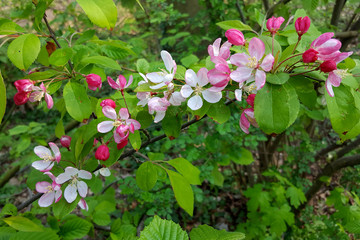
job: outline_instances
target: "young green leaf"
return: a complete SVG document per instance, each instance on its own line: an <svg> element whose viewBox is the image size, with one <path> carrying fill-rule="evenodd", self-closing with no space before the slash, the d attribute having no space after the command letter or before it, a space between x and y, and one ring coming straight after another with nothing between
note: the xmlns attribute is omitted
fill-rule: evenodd
<svg viewBox="0 0 360 240"><path fill-rule="evenodd" d="M39 226L29 219L21 216L11 216L13 217L9 217L2 220L8 224L8 225L17 230L25 232L39 232L43 231L43 227Z"/></svg>
<svg viewBox="0 0 360 240"><path fill-rule="evenodd" d="M199 177L200 175L200 170L194 166L187 160L183 158L175 158L177 159L173 159L167 162L168 163L172 166L181 174L187 179L190 184L195 185L201 185L201 182Z"/></svg>
<svg viewBox="0 0 360 240"><path fill-rule="evenodd" d="M217 25L221 28L225 30L232 29L236 29L242 31L246 30L248 31L252 31L252 28L249 26L245 24L238 20L230 20L226 21L223 21L216 24Z"/></svg>
<svg viewBox="0 0 360 240"><path fill-rule="evenodd" d="M49 58L49 63L55 66L64 66L73 55L73 50L70 48L61 48L54 51Z"/></svg>
<svg viewBox="0 0 360 240"><path fill-rule="evenodd" d="M114 69L120 71L121 69L120 65L114 60L108 57L102 56L92 56L84 58L81 61L81 63L88 64L95 64L100 65L100 66L109 68Z"/></svg>
<svg viewBox="0 0 360 240"><path fill-rule="evenodd" d="M228 232L224 230L217 230L207 225L201 225L193 229L190 233L190 236L191 240L205 240L203 239L212 240L241 240L245 238L245 234L238 232Z"/></svg>
<svg viewBox="0 0 360 240"><path fill-rule="evenodd" d="M151 190L155 185L157 181L157 169L155 165L153 163L149 162L145 162L141 164L136 173L136 182L140 189L147 191Z"/></svg>
<svg viewBox="0 0 360 240"><path fill-rule="evenodd" d="M15 34L20 32L24 32L24 29L17 24L11 21L12 20L4 19L0 19L0 35L6 35Z"/></svg>
<svg viewBox="0 0 360 240"><path fill-rule="evenodd" d="M65 239L77 239L85 237L89 231L92 225L91 223L85 220L78 217L75 217L68 221L63 225L60 228L60 230L59 235L63 237Z"/></svg>
<svg viewBox="0 0 360 240"><path fill-rule="evenodd" d="M71 117L76 120L80 122L81 122L85 119L88 119L92 111L91 103L87 95L85 88L79 84L74 82L69 81L65 86L64 88L63 95L65 102L66 108Z"/></svg>

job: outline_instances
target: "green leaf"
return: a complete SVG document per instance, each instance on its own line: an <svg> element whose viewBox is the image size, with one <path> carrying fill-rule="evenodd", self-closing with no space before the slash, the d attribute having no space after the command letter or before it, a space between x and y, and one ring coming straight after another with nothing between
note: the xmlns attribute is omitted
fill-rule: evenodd
<svg viewBox="0 0 360 240"><path fill-rule="evenodd" d="M285 83L289 80L289 74L285 73L278 73L276 74L267 74L266 79L266 81L270 83L275 84L281 85Z"/></svg>
<svg viewBox="0 0 360 240"><path fill-rule="evenodd" d="M155 165L154 167L154 164L150 162L145 162L141 164L136 173L136 182L140 189L147 191L151 190L155 185L157 181L157 169Z"/></svg>
<svg viewBox="0 0 360 240"><path fill-rule="evenodd" d="M32 34L24 34L17 38L12 42L10 44L8 48L7 54L12 63L18 68L24 71L27 70L37 57L40 51L40 41L38 37L36 35Z"/></svg>
<svg viewBox="0 0 360 240"><path fill-rule="evenodd" d="M207 225L201 225L196 228L193 228L191 232L190 231L190 236L191 240L241 240L245 238L245 234L238 232L228 232L224 230L217 230Z"/></svg>
<svg viewBox="0 0 360 240"><path fill-rule="evenodd" d="M220 124L222 124L226 122L230 119L231 113L229 107L225 105L223 101L220 101L220 102L213 104L212 103L207 113L208 116L215 121Z"/></svg>
<svg viewBox="0 0 360 240"><path fill-rule="evenodd" d="M348 222L344 227L345 229L351 233L360 234L360 223L359 219L356 219L356 220Z"/></svg>
<svg viewBox="0 0 360 240"><path fill-rule="evenodd" d="M43 232L18 232L12 235L11 236L10 240L40 240L38 239L45 240L59 240L59 236L56 233L56 232L50 229L46 228Z"/></svg>
<svg viewBox="0 0 360 240"><path fill-rule="evenodd" d="M238 164L244 165L248 165L255 161L254 160L251 152L248 150L244 148L240 148L238 152L239 156L240 157L234 158L232 158L232 161Z"/></svg>
<svg viewBox="0 0 360 240"><path fill-rule="evenodd" d="M129 139L131 144L134 149L134 150L138 151L140 149L142 141L141 143L140 131L139 133L139 131L135 131L134 134L130 133L129 135Z"/></svg>
<svg viewBox="0 0 360 240"><path fill-rule="evenodd" d="M143 231L141 231L139 240L176 240L187 240L189 239L186 232L177 224L170 220L164 220L160 218L156 215L149 225L145 227Z"/></svg>
<svg viewBox="0 0 360 240"><path fill-rule="evenodd" d="M340 85L339 87L333 87L334 93L334 97L330 97L328 93L325 93L326 100L332 126L334 130L338 133L340 137L343 141L355 137L360 134L360 93L344 85Z"/></svg>
<svg viewBox="0 0 360 240"><path fill-rule="evenodd" d="M18 211L17 210L16 206L12 204L9 203L7 204L3 207L1 211L0 216L9 215L16 215Z"/></svg>
<svg viewBox="0 0 360 240"><path fill-rule="evenodd" d="M260 39L264 42L265 46L265 53L266 55L272 53L272 39L271 37L262 35L258 38ZM273 52L275 57L278 52L279 52L279 57L282 53L282 49L279 43L279 42L274 39L274 50Z"/></svg>
<svg viewBox="0 0 360 240"><path fill-rule="evenodd" d="M290 84L286 83L282 85L274 85L266 83L264 87L260 90L258 92L255 99L255 118L260 127L264 132L268 134L275 133L279 134L289 127L296 119L299 111L300 106L298 98L295 90Z"/></svg>
<svg viewBox="0 0 360 240"><path fill-rule="evenodd" d="M80 122L81 122L85 119L88 119L92 111L91 103L87 95L85 88L81 85L77 83L69 81L65 86L64 88L63 95L65 102L66 108L71 117L76 120Z"/></svg>
<svg viewBox="0 0 360 240"><path fill-rule="evenodd" d="M73 55L73 50L70 48L61 48L54 51L49 58L49 63L55 66L64 66L70 59Z"/></svg>
<svg viewBox="0 0 360 240"><path fill-rule="evenodd" d="M284 232L285 232L287 228L286 223L290 226L295 223L294 222L294 213L291 212L291 209L289 205L285 204L281 206L281 208L276 207L270 208L267 212L266 216L264 216L264 222L268 225L270 225L270 231L274 233L279 236Z"/></svg>
<svg viewBox="0 0 360 240"><path fill-rule="evenodd" d="M221 187L223 186L224 178L224 177L219 170L217 165L215 165L213 169L212 174L214 180L214 184Z"/></svg>
<svg viewBox="0 0 360 240"><path fill-rule="evenodd" d="M76 239L85 237L89 231L92 225L91 223L85 220L78 217L74 218L73 218L65 223L64 225L60 226L60 230L59 235L63 237L64 238Z"/></svg>
<svg viewBox="0 0 360 240"><path fill-rule="evenodd" d="M168 112L167 110L166 115L162 121L162 127L167 137L168 137L171 139L178 137L180 133L181 129L181 120L176 116L169 111Z"/></svg>
<svg viewBox="0 0 360 240"><path fill-rule="evenodd" d="M145 129L149 127L153 122L153 117L147 112L149 111L141 111L136 115L136 119L141 125L141 129Z"/></svg>
<svg viewBox="0 0 360 240"><path fill-rule="evenodd" d="M61 198L60 201L53 205L53 213L55 217L61 220L63 218L69 214L74 210L77 205L79 201L78 199L71 203L65 202L67 201L63 198Z"/></svg>
<svg viewBox="0 0 360 240"><path fill-rule="evenodd" d="M43 17L45 13L46 7L47 9L47 4L45 0L40 0L36 5L35 15L34 22L34 27L36 31L41 32L40 24L41 24Z"/></svg>
<svg viewBox="0 0 360 240"><path fill-rule="evenodd" d="M251 27L245 24L238 20L229 20L227 21L223 21L215 24L217 25L221 28L225 30L234 29L240 30L241 31L245 31L245 30L249 31L253 31Z"/></svg>
<svg viewBox="0 0 360 240"><path fill-rule="evenodd" d="M149 66L149 64L147 60L142 58L140 59L138 59L136 63L137 71L142 73L145 74L148 72L150 64Z"/></svg>
<svg viewBox="0 0 360 240"><path fill-rule="evenodd" d="M201 185L200 176L200 170L194 166L187 160L183 158L175 158L177 159L173 159L167 162L168 163L172 166L181 174L187 179L190 184L195 185Z"/></svg>
<svg viewBox="0 0 360 240"><path fill-rule="evenodd" d="M103 67L114 69L120 71L121 69L120 65L114 60L108 57L102 56L91 56L89 57L83 58L81 61L81 63L86 64L95 64L99 65Z"/></svg>
<svg viewBox="0 0 360 240"><path fill-rule="evenodd" d="M96 222L96 224L101 226L105 226L109 224L110 224L111 220L110 215L104 212L102 212L96 211L93 215L93 220L95 224Z"/></svg>
<svg viewBox="0 0 360 240"><path fill-rule="evenodd" d="M65 135L65 130L63 125L63 121L64 120L60 119L57 124L55 130L55 136L60 139L61 137Z"/></svg>
<svg viewBox="0 0 360 240"><path fill-rule="evenodd" d="M110 30L112 30L115 26L117 19L117 10L116 6L112 0L77 0L78 3L92 22L100 27L105 27Z"/></svg>
<svg viewBox="0 0 360 240"><path fill-rule="evenodd" d="M111 141L110 144L108 144L110 155L109 159L102 163L103 164L107 167L108 167L114 164L120 157L125 148L123 148L119 150L117 148L117 144L113 141Z"/></svg>
<svg viewBox="0 0 360 240"><path fill-rule="evenodd" d="M173 189L175 196L176 199L181 208L182 208L191 216L193 216L194 202L194 198L193 191L187 179L178 173L170 170L166 170L167 173L170 179L171 185Z"/></svg>
<svg viewBox="0 0 360 240"><path fill-rule="evenodd" d="M6 107L6 90L2 75L0 70L0 124L1 124L3 117L5 113Z"/></svg>
<svg viewBox="0 0 360 240"><path fill-rule="evenodd" d="M15 34L20 32L24 32L24 29L17 24L11 21L12 20L4 19L0 19L0 35L6 35Z"/></svg>
<svg viewBox="0 0 360 240"><path fill-rule="evenodd" d="M248 188L244 193L244 195L248 198L250 198L248 202L247 203L248 210L254 212L260 207L261 211L262 211L270 206L270 202L271 198L270 199L269 193L262 190L262 185L260 184L255 184L253 188Z"/></svg>
<svg viewBox="0 0 360 240"><path fill-rule="evenodd" d="M9 130L9 134L10 136L17 135L24 133L29 131L29 126L23 125L17 125L17 126Z"/></svg>
<svg viewBox="0 0 360 240"><path fill-rule="evenodd" d="M183 65L187 68L188 68L192 65L198 62L199 60L200 59L196 56L192 54L190 55L189 55L185 57L180 60L182 64Z"/></svg>
<svg viewBox="0 0 360 240"><path fill-rule="evenodd" d="M29 219L21 216L14 216L3 219L4 223L5 222L10 226L15 229L24 232L39 232L43 231L43 227L39 226Z"/></svg>
<svg viewBox="0 0 360 240"><path fill-rule="evenodd" d="M290 198L290 204L296 208L297 208L303 203L306 201L306 198L304 194L301 190L302 189L297 188L293 186L291 186L287 189L286 193L286 197Z"/></svg>

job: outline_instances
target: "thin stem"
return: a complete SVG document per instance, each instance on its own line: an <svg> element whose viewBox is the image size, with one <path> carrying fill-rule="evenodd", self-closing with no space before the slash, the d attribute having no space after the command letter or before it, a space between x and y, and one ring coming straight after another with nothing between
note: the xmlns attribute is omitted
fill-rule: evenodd
<svg viewBox="0 0 360 240"><path fill-rule="evenodd" d="M138 71L136 71L136 70L125 67L120 67L123 69L131 72L138 73Z"/></svg>
<svg viewBox="0 0 360 240"><path fill-rule="evenodd" d="M129 118L131 118L131 116L126 100L124 94L124 90L122 90L120 91L123 97L124 102L129 114Z"/></svg>
<svg viewBox="0 0 360 240"><path fill-rule="evenodd" d="M300 54L296 54L289 57L284 60L278 64L278 65L274 70L274 74L276 71L280 66L282 64L292 58L295 57L302 55L304 53L298 53Z"/></svg>
<svg viewBox="0 0 360 240"><path fill-rule="evenodd" d="M311 72L316 71L319 69L317 68L315 69L304 72L299 73L290 75L292 78L292 76L303 75L303 74Z"/></svg>
<svg viewBox="0 0 360 240"><path fill-rule="evenodd" d="M272 54L274 57L274 34L272 34Z"/></svg>
<svg viewBox="0 0 360 240"><path fill-rule="evenodd" d="M298 40L291 54L293 54L295 51L301 39L301 35L300 37L299 35Z"/></svg>

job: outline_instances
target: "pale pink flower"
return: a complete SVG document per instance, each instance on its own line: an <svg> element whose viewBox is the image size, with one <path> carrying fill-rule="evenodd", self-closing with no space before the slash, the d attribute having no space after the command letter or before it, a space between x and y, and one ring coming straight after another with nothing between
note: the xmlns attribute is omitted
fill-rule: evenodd
<svg viewBox="0 0 360 240"><path fill-rule="evenodd" d="M151 93L149 92L137 92L137 94L136 95L139 100L140 101L136 104L144 107L145 107L150 99L151 99ZM143 80L138 83L138 86L148 83L148 79L147 78L144 74L140 73L139 73Z"/></svg>
<svg viewBox="0 0 360 240"><path fill-rule="evenodd" d="M252 107L250 108L244 109L244 110L241 115L239 123L240 127L244 133L249 134L249 130L250 124L251 124L256 127L258 127L254 116L254 106L255 94L250 94L252 95L249 95L246 101Z"/></svg>
<svg viewBox="0 0 360 240"><path fill-rule="evenodd" d="M79 180L82 179L89 179L88 180L92 178L92 174L90 172L83 170L79 170L75 168L71 167L65 167L65 172L59 175L55 180L57 184L62 184L70 180L70 181L67 187L65 188L64 195L65 198L68 203L72 203L77 197L78 192L82 198L86 197L88 189L88 188L87 184L83 181Z"/></svg>
<svg viewBox="0 0 360 240"><path fill-rule="evenodd" d="M219 57L225 60L229 58L230 56L230 51L231 43L228 41L227 41L220 46L221 42L221 38L219 38L215 40L213 44L208 46L208 52L211 58L215 57Z"/></svg>
<svg viewBox="0 0 360 240"><path fill-rule="evenodd" d="M105 106L109 106L113 108L116 108L116 104L113 100L109 99L107 99L103 100L100 104L100 106L104 107Z"/></svg>
<svg viewBox="0 0 360 240"><path fill-rule="evenodd" d="M44 160L42 160L33 162L31 166L38 170L44 172L50 171L54 165L54 161L55 162L59 163L61 159L61 154L57 145L49 141L49 145L51 149L51 151L47 148L43 146L36 146L34 149L35 154Z"/></svg>
<svg viewBox="0 0 360 240"><path fill-rule="evenodd" d="M201 68L197 74L191 69L188 69L185 74L186 85L182 86L180 93L185 98L192 96L188 101L187 105L193 110L197 110L201 108L203 104L202 96L206 101L210 103L214 103L219 102L222 97L222 92L215 92L208 89L202 88L209 83L207 75L208 71L206 68Z"/></svg>
<svg viewBox="0 0 360 240"><path fill-rule="evenodd" d="M128 83L126 79L123 75L119 75L116 81L116 82L110 77L108 75L107 80L110 86L114 89L122 91L131 85L133 81L133 77L132 74L129 78L129 79Z"/></svg>
<svg viewBox="0 0 360 240"><path fill-rule="evenodd" d="M255 79L255 83L257 87L257 90L261 89L265 85L266 79L266 73L264 72L268 72L272 69L274 62L274 57L270 54L266 55L263 60L262 59L265 53L265 46L263 42L259 39L254 37L250 42L248 49L250 56L244 53L238 53L231 56L230 60L232 64L238 66L238 68L230 74L230 78L237 82L242 83L248 80Z"/></svg>
<svg viewBox="0 0 360 240"><path fill-rule="evenodd" d="M43 83L41 83L40 87L35 86L32 88L33 90L30 95L29 98L30 102L32 102L41 101L45 94L45 100L47 104L48 109L51 109L53 106L53 100L51 96L47 93L47 90Z"/></svg>
<svg viewBox="0 0 360 240"><path fill-rule="evenodd" d="M163 87L166 85L170 84L174 77L176 72L177 66L171 55L167 51L163 50L161 52L161 56L167 71L163 70L162 72L155 72L146 74L147 79L151 82L157 84L153 86L150 86L151 89L158 89Z"/></svg>
<svg viewBox="0 0 360 240"><path fill-rule="evenodd" d="M209 71L207 74L208 79L211 85L213 85L214 86L210 88L211 91L216 92L221 92L227 85L230 80L230 75L231 71L228 65L227 61L220 57L213 57L212 60L215 64L215 68Z"/></svg>
<svg viewBox="0 0 360 240"><path fill-rule="evenodd" d="M318 60L328 60L330 59L326 59L327 55L330 55L338 51L341 47L341 43L340 41L336 39L331 39L334 35L334 33L332 32L328 32L321 35L311 43L311 47L318 52Z"/></svg>
<svg viewBox="0 0 360 240"><path fill-rule="evenodd" d="M84 198L81 198L78 204L79 207L83 210L88 211L89 208Z"/></svg>
<svg viewBox="0 0 360 240"><path fill-rule="evenodd" d="M43 193L38 202L39 206L42 207L47 207L51 205L51 204L55 202L56 204L61 198L62 194L62 190L60 189L61 185L57 184L55 181L55 177L52 173L48 172L43 173L47 175L52 179L53 182L51 183L44 181L36 183L36 188L37 192L42 193Z"/></svg>
<svg viewBox="0 0 360 240"><path fill-rule="evenodd" d="M161 121L165 116L167 108L170 106L170 102L164 97L163 98L155 97L154 97L149 100L148 105L149 113L152 114L155 112L156 112L155 118L154 121L156 123Z"/></svg>

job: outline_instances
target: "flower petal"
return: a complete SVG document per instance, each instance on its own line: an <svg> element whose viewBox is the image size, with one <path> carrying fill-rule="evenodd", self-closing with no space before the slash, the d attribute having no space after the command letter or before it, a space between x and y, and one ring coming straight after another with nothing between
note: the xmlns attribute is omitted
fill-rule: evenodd
<svg viewBox="0 0 360 240"><path fill-rule="evenodd" d="M265 84L266 80L266 73L264 71L260 70L256 70L255 77L255 83L257 87L257 90L261 89Z"/></svg>
<svg viewBox="0 0 360 240"><path fill-rule="evenodd" d="M47 148L43 146L36 146L34 149L35 154L41 158L43 159L44 157L48 156L52 156L51 151Z"/></svg>
<svg viewBox="0 0 360 240"><path fill-rule="evenodd" d="M332 85L336 87L339 87L342 80L340 76L336 75L334 72L330 72L328 76L327 82L328 80L331 84Z"/></svg>
<svg viewBox="0 0 360 240"><path fill-rule="evenodd" d="M330 39L334 36L334 33L332 32L328 32L326 33L325 33L321 35L311 43L311 47L317 47L321 45Z"/></svg>
<svg viewBox="0 0 360 240"><path fill-rule="evenodd" d="M241 117L239 123L240 127L244 133L245 132L247 134L249 134L249 130L248 130L250 126L250 123L246 117L244 111L241 115Z"/></svg>
<svg viewBox="0 0 360 240"><path fill-rule="evenodd" d="M60 190L56 191L55 192L55 203L56 203L61 199L62 195L62 191Z"/></svg>
<svg viewBox="0 0 360 240"><path fill-rule="evenodd" d="M111 175L111 173L109 169L107 168L101 168L99 171L102 176L107 177Z"/></svg>
<svg viewBox="0 0 360 240"><path fill-rule="evenodd" d="M41 196L38 202L39 206L42 207L47 207L51 205L54 201L55 196L55 192L51 191L53 192L46 193Z"/></svg>
<svg viewBox="0 0 360 240"><path fill-rule="evenodd" d="M72 203L77 197L77 190L76 186L72 185L74 184L70 184L65 188L64 195L64 196L66 200L68 203Z"/></svg>
<svg viewBox="0 0 360 240"><path fill-rule="evenodd" d="M83 198L81 198L78 204L79 207L84 210L88 211L89 208L86 202Z"/></svg>
<svg viewBox="0 0 360 240"><path fill-rule="evenodd" d="M274 58L272 54L267 54L269 55L266 55L262 62L260 66L264 71L268 72L272 69L274 62Z"/></svg>
<svg viewBox="0 0 360 240"><path fill-rule="evenodd" d="M171 73L171 71L176 65L176 64L171 55L167 51L163 50L162 50L160 54L161 54L162 59L165 65L165 66L169 73Z"/></svg>
<svg viewBox="0 0 360 240"><path fill-rule="evenodd" d="M233 71L230 75L230 78L235 81L241 83L249 79L251 76L253 70L252 68L244 67L238 67L237 70Z"/></svg>
<svg viewBox="0 0 360 240"><path fill-rule="evenodd" d="M100 123L99 123L97 127L98 131L98 132L102 133L106 133L112 130L114 126L113 125L114 122L112 121L104 121Z"/></svg>
<svg viewBox="0 0 360 240"><path fill-rule="evenodd" d="M108 76L107 79L108 83L110 86L112 88L117 90L121 88L120 87L112 78ZM96 91L96 88L95 89Z"/></svg>
<svg viewBox="0 0 360 240"><path fill-rule="evenodd" d="M110 106L104 106L102 109L103 114L108 118L115 120L117 119L117 115L115 109Z"/></svg>
<svg viewBox="0 0 360 240"><path fill-rule="evenodd" d="M78 174L79 170L73 167L66 167L65 169L65 173L69 174L70 176L74 176Z"/></svg>
<svg viewBox="0 0 360 240"><path fill-rule="evenodd" d="M141 124L136 120L132 119L128 119L127 121L126 119L126 124L129 124L127 125L132 124L133 124L134 128L134 130L137 130L141 128Z"/></svg>
<svg viewBox="0 0 360 240"><path fill-rule="evenodd" d="M133 81L133 77L134 76L130 75L129 79L126 85L125 84L125 88L129 87L132 83ZM143 76L144 76L144 75L143 74Z"/></svg>
<svg viewBox="0 0 360 240"><path fill-rule="evenodd" d="M198 84L201 88L202 87L209 83L209 81L207 76L208 70L206 68L202 68L198 71L197 76L198 80Z"/></svg>
<svg viewBox="0 0 360 240"><path fill-rule="evenodd" d="M188 85L192 87L196 87L196 86L198 82L198 78L196 74L192 69L188 69L187 71L186 69L185 76L185 80L187 84Z"/></svg>
<svg viewBox="0 0 360 240"><path fill-rule="evenodd" d="M334 91L333 91L331 82L328 80L327 79L325 83L326 89L328 93L331 97L334 97Z"/></svg>
<svg viewBox="0 0 360 240"><path fill-rule="evenodd" d="M32 167L33 167L38 170L41 171L50 171L53 165L53 162L49 161L39 160L41 161L36 161L32 163Z"/></svg>
<svg viewBox="0 0 360 240"><path fill-rule="evenodd" d="M154 72L146 74L147 79L154 83L160 83L165 81L165 78L163 73L161 72Z"/></svg>
<svg viewBox="0 0 360 240"><path fill-rule="evenodd" d="M242 89L236 89L235 92L235 97L237 101L242 101Z"/></svg>
<svg viewBox="0 0 360 240"><path fill-rule="evenodd" d="M61 154L57 145L52 142L49 142L49 145L54 154L56 162L59 163L61 159Z"/></svg>
<svg viewBox="0 0 360 240"><path fill-rule="evenodd" d="M258 62L263 56L265 52L265 46L263 42L263 41L258 38L254 37L254 39L253 37L249 43L249 45L248 50L251 57L255 57Z"/></svg>
<svg viewBox="0 0 360 240"><path fill-rule="evenodd" d="M239 67L242 66L247 66L245 65L249 62L249 58L250 58L247 54L243 53L237 53L233 55L230 58L230 60L231 64L235 65Z"/></svg>
<svg viewBox="0 0 360 240"><path fill-rule="evenodd" d="M222 93L221 92L217 92L211 91L208 89L207 89L202 92L203 97L207 102L211 103L215 103L219 102L222 97Z"/></svg>
<svg viewBox="0 0 360 240"><path fill-rule="evenodd" d="M77 188L80 196L82 197L86 197L88 189L88 188L87 184L83 181L78 181L77 184Z"/></svg>
<svg viewBox="0 0 360 240"><path fill-rule="evenodd" d="M50 95L47 93L45 93L45 101L47 104L47 108L50 109L52 108L54 103L53 104L53 100L51 96L52 95Z"/></svg>
<svg viewBox="0 0 360 240"><path fill-rule="evenodd" d="M162 82L158 84L153 86L150 86L151 89L159 89L165 86L166 86L165 82ZM165 77L164 80L166 80Z"/></svg>
<svg viewBox="0 0 360 240"><path fill-rule="evenodd" d="M126 120L129 119L129 113L127 108L121 108L119 111L119 115L122 120Z"/></svg>
<svg viewBox="0 0 360 240"><path fill-rule="evenodd" d="M188 100L187 106L188 105L190 109L195 110L197 110L201 108L203 104L202 98L198 95L196 95L192 97Z"/></svg>
<svg viewBox="0 0 360 240"><path fill-rule="evenodd" d="M56 177L50 172L45 172L44 174L48 175L51 179L53 181L57 180L56 179Z"/></svg>
<svg viewBox="0 0 360 240"><path fill-rule="evenodd" d="M156 123L160 122L165 116L166 112L164 111L165 112L160 111L162 112L157 112L155 116L154 121Z"/></svg>
<svg viewBox="0 0 360 240"><path fill-rule="evenodd" d="M62 184L71 179L71 175L65 172L66 173L58 174L60 175L56 178L55 182L58 184Z"/></svg>
<svg viewBox="0 0 360 240"><path fill-rule="evenodd" d="M180 91L181 95L185 98L187 98L195 91L190 87L192 86L185 84L187 85L183 85Z"/></svg>
<svg viewBox="0 0 360 240"><path fill-rule="evenodd" d="M92 174L89 172L85 170L79 170L78 175L79 178L86 179L90 180L92 178Z"/></svg>
<svg viewBox="0 0 360 240"><path fill-rule="evenodd" d="M40 193L44 193L50 190L47 188L52 185L51 184L51 183L44 181L40 182L37 182L35 188L36 186L36 191Z"/></svg>

